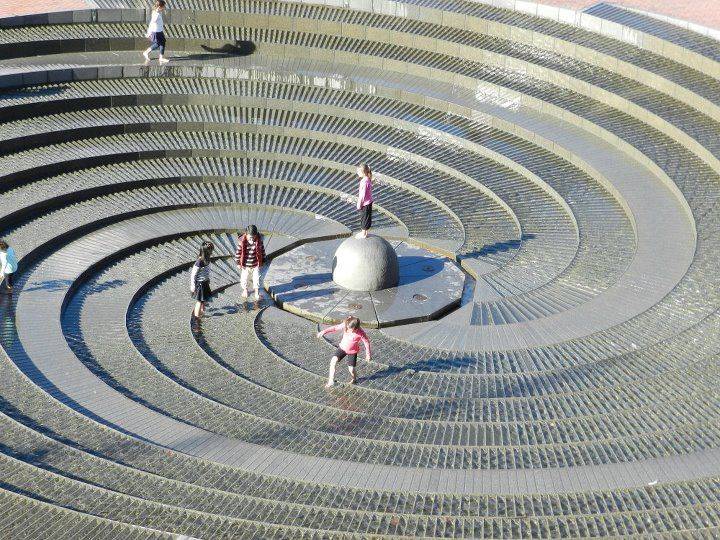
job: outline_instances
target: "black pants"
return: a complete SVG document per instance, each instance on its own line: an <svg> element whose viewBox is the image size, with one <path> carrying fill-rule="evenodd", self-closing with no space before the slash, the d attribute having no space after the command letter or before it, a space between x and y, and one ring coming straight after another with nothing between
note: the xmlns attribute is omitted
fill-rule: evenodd
<svg viewBox="0 0 720 540"><path fill-rule="evenodd" d="M348 353L338 347L335 352L334 356L338 358L338 361L342 360L347 357L347 362L349 367L355 367L357 362L357 353Z"/></svg>
<svg viewBox="0 0 720 540"><path fill-rule="evenodd" d="M360 214L360 224L362 230L369 230L372 225L372 202L359 210Z"/></svg>
<svg viewBox="0 0 720 540"><path fill-rule="evenodd" d="M4 278L6 286L8 287L12 287L13 285L13 278L14 274L12 273L8 273L10 274L4 274Z"/></svg>
<svg viewBox="0 0 720 540"><path fill-rule="evenodd" d="M151 40L150 49L153 50L159 49L159 54L164 55L165 50L166 40L163 32L151 33Z"/></svg>

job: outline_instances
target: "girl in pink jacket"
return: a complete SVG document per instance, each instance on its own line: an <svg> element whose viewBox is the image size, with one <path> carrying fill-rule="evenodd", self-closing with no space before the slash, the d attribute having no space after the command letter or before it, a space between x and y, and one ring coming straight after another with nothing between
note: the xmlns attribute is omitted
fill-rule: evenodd
<svg viewBox="0 0 720 540"><path fill-rule="evenodd" d="M369 230L372 224L372 206L373 200L372 189L373 185L372 180L372 172L367 164L363 164L357 169L357 173L360 178L357 208L360 214L361 232L356 235L356 238L367 238Z"/></svg>
<svg viewBox="0 0 720 540"><path fill-rule="evenodd" d="M370 343L366 333L360 328L360 320L355 317L349 316L341 323L337 325L329 327L319 332L316 337L320 338L329 333L333 333L337 331L343 331L343 336L335 353L331 360L328 379L325 387L328 388L334 385L334 375L337 362L347 357L348 363L348 367L351 377L351 384L356 384L356 373L355 369L361 341L365 349L366 359L369 362L371 358L371 352Z"/></svg>

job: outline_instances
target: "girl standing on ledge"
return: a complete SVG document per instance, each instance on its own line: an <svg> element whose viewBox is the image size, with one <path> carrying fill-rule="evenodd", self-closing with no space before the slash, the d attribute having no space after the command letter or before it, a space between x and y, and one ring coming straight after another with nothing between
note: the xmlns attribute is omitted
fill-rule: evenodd
<svg viewBox="0 0 720 540"><path fill-rule="evenodd" d="M372 225L372 205L373 201L372 190L372 172L367 164L363 164L357 169L357 173L360 178L357 208L360 214L361 232L356 235L356 238L367 238L368 232Z"/></svg>
<svg viewBox="0 0 720 540"><path fill-rule="evenodd" d="M328 388L334 386L334 377L337 362L347 357L348 364L348 368L351 378L350 384L355 384L357 380L355 368L361 341L365 349L366 357L366 361L371 361L371 352L370 343L366 333L362 330L360 320L356 317L348 316L343 322L337 325L329 327L319 332L316 337L320 338L329 333L333 333L337 331L342 331L343 333L340 343L330 363L328 380L324 387Z"/></svg>
<svg viewBox="0 0 720 540"><path fill-rule="evenodd" d="M193 314L196 318L200 318L204 314L205 308L205 304L209 299L211 295L209 270L210 268L210 258L214 249L214 243L205 240L200 248L199 255L191 271L190 284L191 293L195 299L196 303Z"/></svg>
<svg viewBox="0 0 720 540"><path fill-rule="evenodd" d="M156 0L149 25L145 36L151 40L151 44L149 48L143 52L146 63L150 61L149 55L152 50L159 49L159 57L158 61L161 65L170 61L164 57L166 41L164 34L164 26L162 14L165 9L166 4L165 0Z"/></svg>

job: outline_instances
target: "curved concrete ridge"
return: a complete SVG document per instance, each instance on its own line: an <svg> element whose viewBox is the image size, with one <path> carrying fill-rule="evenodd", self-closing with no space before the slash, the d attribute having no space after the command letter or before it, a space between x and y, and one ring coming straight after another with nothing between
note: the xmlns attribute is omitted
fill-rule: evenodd
<svg viewBox="0 0 720 540"><path fill-rule="evenodd" d="M0 488L0 498L3 508L3 514L12 520L8 528L3 528L3 532L14 535L15 533L26 534L38 525L32 518L36 511L42 511L53 517L51 522L44 524L43 535L48 538L56 534L63 535L72 530L73 534L83 534L82 526L87 526L87 534L101 534L108 538L126 538L130 534L140 534L149 535L153 538L172 540L176 539L177 535L154 529L125 522L118 521L54 504L13 491ZM27 506L33 509L29 512L25 509L15 509L15 501L20 501ZM19 460L13 460L19 465L25 463Z"/></svg>
<svg viewBox="0 0 720 540"><path fill-rule="evenodd" d="M269 138L294 138L298 140L305 140L340 143L349 148L357 148L362 140L362 147L384 154L401 158L405 155L409 161L448 176L464 183L481 193L495 205L503 209L514 224L520 238L522 231L518 218L508 204L483 184L448 166L425 157L393 146L339 134L328 134L310 129L252 124L245 124L223 133L240 135L249 134L265 135ZM379 177L382 182L404 190L414 192L444 209L458 220L460 225L464 227L457 214L439 199L423 189L388 174L383 174ZM53 149L62 150L67 143L63 142L29 150L33 154L47 155ZM334 169L354 172L351 165L322 158L313 158L317 161L334 164ZM252 153L262 156L268 153L262 150L242 148L221 148L217 150L231 150L241 155ZM0 166L4 161L17 162L25 162L24 151L0 157ZM123 135L111 135L87 140L99 143L108 141L111 146L113 137L121 138ZM286 154L284 159L293 158L304 163L308 158L304 155ZM196 130L190 131L178 130L181 133L190 135L201 132ZM124 150L120 155L142 150L131 149ZM153 130L148 136L164 132L161 130ZM33 163L34 168L39 166L33 160L26 160ZM79 157L73 156L65 161L75 160ZM155 148L143 151L151 154ZM15 170L11 173L24 172L24 170ZM127 144L138 143L131 139ZM5 170L9 169L9 164L5 164ZM166 130L174 134L174 130ZM87 152L95 150L88 148ZM213 148L207 150L212 151L217 149ZM4 175L0 175L1 182ZM57 163L54 159L51 163ZM167 151L176 150L172 148ZM93 155L98 155L96 151Z"/></svg>
<svg viewBox="0 0 720 540"><path fill-rule="evenodd" d="M555 143L546 140L518 126L488 115L480 120L496 129L517 136L550 152L557 154L593 178L616 198L618 203L626 209L629 218L632 219L632 215L623 200L607 179L577 156L566 151ZM461 138L456 138L459 144L504 165L530 180L547 192L561 204L573 219L572 212L567 208L567 202L563 199L546 183L517 163L497 152ZM438 111L445 111L462 116L474 121L479 121L477 111L465 112L451 102L437 100L414 92L409 88L401 92L406 101L432 108ZM295 110L306 110L310 112L317 112L317 106L296 101L288 102L274 98L261 98L265 102L285 102ZM371 93L385 97L397 98L391 85L387 88L373 84ZM301 83L307 86L319 86L312 81L318 78L309 78ZM394 118L388 125L404 125L406 121ZM385 118L371 111L363 111L369 117ZM292 85L298 81L273 81L272 83ZM98 80L102 80L105 75L113 75L98 70ZM422 129L432 132L439 130L423 124ZM417 126L407 122L409 131L417 131ZM354 89L354 92L365 92L364 84ZM334 110L333 105L322 105L323 110ZM454 137L452 133L440 132L444 138ZM144 75L143 74L123 74L125 78ZM93 67L107 67L93 62ZM253 69L260 69L259 65L253 65ZM271 58L265 60L273 62ZM44 72L35 72L39 75ZM340 109L337 114L344 110ZM82 56L87 59L87 55Z"/></svg>
<svg viewBox="0 0 720 540"><path fill-rule="evenodd" d="M251 73L246 70L238 71L238 67L228 67L227 62L217 61L229 79L237 78L244 80L266 81L275 84L302 84L306 86L317 86L371 94L394 99L398 98L397 84L384 73L372 68L365 68L364 73L378 73L369 80L365 74L355 75L358 70L346 65L328 64L338 77L331 86L325 76L320 83L312 74L316 68L299 68L294 72L289 71L285 62L280 67L276 58L267 56L258 61L259 55L255 55ZM632 213L611 182L577 154L570 152L552 139L547 139L520 125L503 119L462 102L458 102L439 92L425 93L416 92L414 85L403 85L401 92L403 100L485 123L494 128L519 137L552 153L557 154L590 176L612 194L632 219ZM115 76L114 67L122 68L124 78L141 78L149 75L141 69L131 70L132 66L118 66L99 64L92 61L92 71L75 79L72 65L59 69L36 71L32 75L49 77L55 80L82 80L86 77L101 80ZM666 184L684 202L682 195L668 175L647 157L629 144L613 135L603 132L604 138L644 165ZM426 79L403 74L395 74L395 79L415 79L418 85L432 90L435 85L447 87L452 92L451 84L438 82L434 84ZM223 74L204 72L202 78L222 78ZM294 64L309 66L309 62L301 59L294 59ZM175 65L171 69L179 69L178 76L191 76ZM687 207L688 218L693 227L692 211ZM476 95L476 101L483 104L486 100ZM158 74L168 72L168 67Z"/></svg>
<svg viewBox="0 0 720 540"><path fill-rule="evenodd" d="M291 419L280 419L265 411L258 411L212 393L201 383L183 378L182 374L170 375L154 363L163 364L164 368L172 372L174 366L166 364L168 350L154 351L152 362L137 349L138 344L125 333L118 337L116 329L124 326L135 301L148 289L172 276L174 283L181 282L184 289L194 253L191 247L183 256L171 252L155 265L143 265L124 283L113 289L111 298L93 293L82 299L82 318L90 319L84 325L84 340L90 352L103 366L108 359L102 359L104 348L112 347L112 355L131 359L121 362L122 368L138 373L140 379L157 377L152 387L175 393L185 407L176 407L168 415L178 420L212 432L204 418L191 420L181 412L191 410L212 411L212 416L223 414L235 420L264 422L271 429L299 430L322 437L330 435L339 439L346 439L354 435L346 433L329 432L308 427L301 428ZM192 337L187 298L176 294L176 305L170 306L165 327L187 334L187 340L197 347L196 340ZM294 245L316 240L318 227L312 218L293 216L278 227L274 227L275 220L264 219L260 211L257 217L248 219L280 232L289 221L297 231L305 224L309 224L308 230L303 232L301 238L295 237ZM229 276L226 267L218 265L213 267L214 294L226 290L228 286L237 285L238 276L234 271L234 264L230 263L231 270ZM273 234L266 243L268 257L273 257L289 248L286 236L275 242L278 237ZM88 270L79 280L101 273L118 264L127 264L127 260L118 262L114 258L110 261L101 263L101 267ZM189 350L185 356L181 353L176 356L193 364L193 370L199 370L207 375L206 366L202 366ZM282 396L291 401L302 402L309 407L330 409L329 407L293 397ZM232 379L238 378L221 365L209 360L209 364ZM247 384L256 385L260 393L281 395L250 380ZM136 290L138 275L144 274L147 281ZM236 387L238 394L247 394L248 387ZM334 229L324 231L326 239L334 234ZM141 398L152 402L152 397L140 392ZM208 237L205 231L191 231L199 236ZM110 367L107 371L114 379L117 372ZM76 335L72 331L68 334L74 340ZM207 358L206 353L197 348L201 355ZM239 298L239 291L235 290L235 299ZM213 372L213 381L219 376ZM184 269L182 276L175 275ZM335 228L344 229L338 223ZM343 412L339 407L335 412ZM130 390L135 393L131 383ZM115 347L116 342L121 348Z"/></svg>
<svg viewBox="0 0 720 540"><path fill-rule="evenodd" d="M575 125L521 106L515 109L489 104L468 93L461 94L439 83L405 75L402 86L412 87L415 92L434 97L452 96L452 102L460 106L507 120L558 144L584 159L607 178L611 178L615 189L620 193L635 217L638 250L622 281L604 294L568 313L567 319L561 319L565 314L556 315L551 323L538 326L539 332L533 331L531 322L514 326L514 332L521 326L524 346L534 346L585 335L592 324L582 327L577 326L579 320L591 321L596 329L609 327L649 308L667 294L684 275L692 261L695 250L695 231L689 207L676 185L663 173L661 183L642 166L630 161L627 156L619 153L609 144ZM496 338L488 339L479 333L472 341L479 347L496 342L498 347L509 347L506 334L493 330ZM369 83L367 71L362 78L349 74L345 76L359 84ZM375 76L374 81L387 79L378 70L368 70ZM563 332L555 335L554 328L563 326ZM597 317L600 313L608 308L613 312ZM611 298L620 300L619 304L612 304ZM339 73L339 66L334 65L334 72ZM389 335L394 335L392 329L387 329ZM655 283L653 287L648 287L649 282ZM660 212L650 212L654 208Z"/></svg>
<svg viewBox="0 0 720 540"><path fill-rule="evenodd" d="M453 44L454 55L476 62L479 56L492 65L497 65L527 73L544 82L558 86L601 102L608 106L618 108L642 122L649 123L675 140L680 141L691 151L715 170L720 170L720 160L716 156L690 135L670 122L618 94L614 94L598 86L551 69L516 58L459 44ZM404 40L402 33L397 37L402 44L411 39L413 51L423 51L429 53L437 53L437 38L427 38L407 33ZM284 55L297 56L297 51L290 51L285 44L277 44L273 42L263 42L259 49L260 54L274 53L280 56ZM356 56L364 56L369 53L352 53L337 49L331 54L336 62L351 64ZM340 34L340 25L318 23L317 31L325 35ZM401 67L404 62L384 58L383 65L385 70L407 71ZM247 27L259 29L268 24L264 18L248 17ZM443 70L425 67L438 80L443 80ZM325 51L313 44L313 49L319 55L323 55ZM500 85L501 91L514 96L514 91L506 90ZM179 35L181 25L176 30L178 40L186 39ZM711 103L708 107L712 112L715 108ZM495 84L487 83L488 88ZM458 77L454 72L451 77ZM675 97L667 96L670 100Z"/></svg>
<svg viewBox="0 0 720 540"><path fill-rule="evenodd" d="M632 220L632 215L621 197L608 181L604 179L595 171L583 163L579 163L578 159L568 155L562 157L564 157L575 166L579 166L584 172L592 177L602 185L606 189L615 196L618 203L626 209L628 215ZM557 145L547 144L547 150L557 152L561 150ZM570 216L574 220L572 213L564 200L561 199L563 207L568 211ZM539 186L544 189L552 194L555 191L546 184ZM472 268L467 268L473 275L477 272ZM531 136L527 139L535 142ZM490 119L486 119L487 123L491 123ZM568 264L572 263L568 260Z"/></svg>
<svg viewBox="0 0 720 540"><path fill-rule="evenodd" d="M573 223L574 228L577 229L577 222L573 212L566 201L548 184L521 164L496 151L454 134L423 124L415 124L403 119L393 118L371 111L362 112L371 124L389 127L399 127L408 133L416 133L434 138L465 149L473 153L499 163L523 177L543 190L563 208ZM272 97L245 97L243 101L243 107L255 106L260 107L271 105L272 110L299 111L318 115L319 106ZM350 114L347 108L330 105L323 105L321 110L329 116L354 120L354 115ZM44 116L20 121L37 124L37 130L30 129L30 135L40 135L56 131L56 128L50 131L44 130L50 117ZM27 130L17 137L4 137L3 133L12 123L0 125L0 137L5 143L29 136ZM215 121L202 123L207 130L220 131L228 123ZM97 120L97 126L149 124L146 119L142 122L137 118L136 121L111 124ZM170 119L176 123L176 130L191 131L192 122ZM475 179L462 175L475 188L492 192ZM504 206L509 214L513 213L505 201L499 199L498 203ZM68 113L58 113L55 117L64 117ZM84 125L75 129L86 129L90 126ZM88 118L91 123L96 120ZM434 162L427 166L435 166ZM518 223L518 230L522 229Z"/></svg>
<svg viewBox="0 0 720 540"><path fill-rule="evenodd" d="M606 177L613 178L613 185L622 195L636 218L638 244L644 251L637 253L626 275L625 283L616 283L614 297L620 298L628 316L633 312L640 313L658 301L680 280L691 263L694 250L694 238L685 235L686 226L692 223L686 213L681 220L677 218L676 202L687 204L684 197L673 202L671 197L663 196L664 189L647 189L658 182L644 170L631 164L627 157L618 153L595 136L588 138L588 133L552 116L539 114L533 110L519 106L516 111L481 101L474 95L464 95L444 84L408 76L400 77L400 88L411 87L414 92L442 98L453 96L451 101L470 110L504 118L531 131L536 131L549 140L558 140L561 146L584 158ZM572 324L565 326L562 334L556 336L552 326L542 325L535 332L529 323L518 325L528 346L585 335L587 328L577 328L576 312L568 319ZM353 67L344 78L359 85L381 81L389 88L393 86L382 71L365 69L360 76ZM614 318L597 317L596 308L606 308L613 305L603 301L601 296L595 298L595 304L585 304L585 310L591 314L589 321L600 324L599 328L612 326L620 314L619 309L613 309ZM508 346L504 331L490 330L495 337L488 339L487 332L474 330L473 342L479 347L485 347L497 341L497 346ZM648 208L654 206L662 209L663 215L649 215ZM660 277L655 288L646 286L652 275ZM608 175L608 154L617 157L609 163L615 171ZM332 65L332 73L342 74L339 65ZM647 204L649 195L659 199L657 203ZM287 74L287 62L283 62L281 73ZM679 192L678 187L671 183L673 195ZM629 303L628 294L634 295L636 303ZM459 318L469 316L466 310L458 313ZM317 63L313 63L308 76L317 69ZM301 75L303 62L295 62ZM644 212L642 228L638 212ZM279 73L271 73L273 80L278 80ZM293 74L289 79L297 83L297 75ZM657 267L663 268L663 276L658 275ZM258 66L258 58L254 56L253 66ZM597 154L599 147L605 151L601 156ZM657 266L651 261L664 261ZM628 281L627 274L636 276Z"/></svg>
<svg viewBox="0 0 720 540"><path fill-rule="evenodd" d="M558 155L593 178L616 198L618 203L626 209L629 218L632 219L632 214L620 195L613 188L612 184L597 171L586 163L578 156L567 151L556 143L545 139L519 126L490 115L479 115L477 111L467 111L453 103L413 92L410 87L402 91L404 101L435 110L464 117L472 121L481 122L499 130L518 137L547 151ZM441 133L443 138L454 138L455 142L503 164L531 180L535 180L538 185L550 193L553 197L557 195L551 187L531 173L525 168L500 153L444 131L440 131L424 123L421 129ZM367 93L397 100L396 92L392 86L384 87L373 83L372 88L362 85L345 91L351 90L355 92ZM286 108L316 113L319 108L314 104L307 104L301 101L290 101L271 97L261 99L259 103L275 102L284 104ZM372 111L363 110L363 114L384 125L406 125L409 131L418 130L417 125L394 117L388 122L386 117ZM273 81L273 83L291 86L298 84L306 86L325 86L317 83L317 78L307 78L303 81ZM339 109L331 104L323 104L321 109L332 111L336 115L345 114L346 109ZM99 70L97 74L100 81L113 74ZM122 75L126 78L145 76L140 73ZM55 78L62 78L60 72L51 70ZM561 196L557 201L564 206L568 204ZM243 99L253 103L254 97L248 97ZM212 77L212 75L203 73L202 77ZM103 66L93 63L94 68ZM222 101L222 96L217 95L217 99ZM44 72L33 72L38 76ZM257 70L261 66L252 66ZM85 54L80 60L89 56ZM659 174L666 174L660 170Z"/></svg>
<svg viewBox="0 0 720 540"><path fill-rule="evenodd" d="M145 408L109 388L92 375L70 350L59 324L62 307L71 286L89 267L121 250L165 234L173 222L158 215L157 219L137 218L110 226L89 237L78 239L43 260L28 277L28 284L33 285L33 278L42 280L21 292L17 309L18 335L30 359L55 390L49 389L52 396L86 414L96 415L109 425L174 450L267 474L317 481L377 489L390 489L402 478L403 489L463 493L484 493L500 491L504 493L549 492L628 487L658 480L669 481L714 474L720 462L720 449L630 463L560 469L483 471L477 470L407 469L399 467L353 463L351 468L342 460L312 457L274 450L212 434L187 425ZM218 224L214 212L199 210L193 228L233 228L235 223ZM42 287L43 281L52 282L54 287ZM175 228L173 233L182 234L183 230ZM35 331L44 328L43 335Z"/></svg>
<svg viewBox="0 0 720 540"><path fill-rule="evenodd" d="M525 95L490 82L483 82L481 87L490 88L499 96L503 96L500 100L506 100L510 97L515 100L522 100L528 105L535 107L540 111L547 112L552 111L554 115L562 118L571 117L576 122L588 127L591 131L600 132L605 139L616 145L645 164L659 177L665 181L671 189L675 187L673 183L661 169L642 153L623 140L592 123L567 111L545 101ZM72 69L73 65L65 65L66 69L50 75L44 70L30 73L31 77L25 84L36 84L46 82L49 76L54 80L61 80L69 76L62 73L70 68L69 81L77 76L81 79L108 76L112 77L117 74L114 66L105 66L91 62L92 67L87 71L80 73ZM689 144L688 148L702 159L709 163L714 163L719 160L713 156L701 145L683 132L678 135ZM456 74L452 74L451 80L467 88L473 88L477 85L474 79ZM433 68L422 68L429 74L438 81L447 80L447 72ZM123 77L134 76L142 76L146 73L142 68L135 74L129 69L130 65L122 67ZM243 77L242 73L233 74L231 67L227 75L231 78L238 76ZM297 82L297 77L288 77L288 82ZM170 68L166 67L163 72L168 72L168 69L177 69L177 65ZM203 76L218 76L211 73L204 73ZM309 78L308 84L314 85L313 78ZM47 62L47 57L40 57L40 61ZM256 53L252 58L257 58L263 53ZM637 121L644 122L642 115ZM295 59L296 63L301 61L300 57ZM104 74L105 68L112 68ZM678 130L673 125L669 129ZM257 69L257 65L253 63L253 68ZM608 103L611 108L615 105ZM427 95L420 98L427 99ZM46 69L51 66L45 65Z"/></svg>
<svg viewBox="0 0 720 540"><path fill-rule="evenodd" d="M669 59L695 69L699 69L709 74L720 69L720 64L702 55L664 39L659 38L647 32L581 11L572 9L552 6L529 0L470 0L477 3L512 9L535 16L565 24L570 24L586 30L642 48L656 54L661 54Z"/></svg>
<svg viewBox="0 0 720 540"><path fill-rule="evenodd" d="M512 35L513 40L550 52L560 51L564 54L621 75L633 77L645 84L651 82L653 88L670 96L683 99L684 103L720 120L720 107L687 88L634 64L558 36L518 26L488 17L464 14L462 9L454 10L426 6L419 3L395 3L395 9L387 9L394 4L369 4L361 0L353 0L340 2L325 2L326 7L349 8L359 12L374 13L422 22L441 21L443 26L503 38ZM692 69L699 67L703 73L720 73L720 65L711 58L626 25L619 24L593 14L528 2L518 2L517 14L550 19L627 43L631 46L644 48L655 54L664 55L669 60ZM98 19L97 11L80 12L74 17L72 12L33 17L32 24L57 25ZM145 22L149 16L144 10L132 9L99 10L107 23ZM182 3L168 12L168 20L177 24L203 24L205 12L188 5L188 10ZM10 28L27 24L25 17L0 19L0 27ZM502 9L515 9L515 1L475 1ZM270 14L266 18L270 25L279 28L285 27L282 15ZM315 21L316 30L322 30L325 26L322 21ZM243 17L235 11L228 11L231 17ZM298 4L308 3L307 0L299 0ZM532 4L538 9L527 9ZM351 28L353 23L342 23Z"/></svg>
<svg viewBox="0 0 720 540"><path fill-rule="evenodd" d="M280 159L276 159L273 154L261 151L238 149L236 159L251 158L269 161L283 161L291 163L305 163L312 161L325 168L336 170L350 171L352 167L346 164L325 159L311 158L301 156L285 155ZM396 186L406 191L410 191L441 208L458 223L462 231L463 225L458 216L437 198L417 188L411 189L404 183L384 176ZM290 186L320 193L325 193L338 198L345 198L349 195L329 189L299 182L272 180L273 184ZM127 162L131 162L137 155L144 156L148 159L156 157L156 150L150 150L140 151L126 148L124 152L102 154L111 157L127 157ZM373 206L379 211L387 215L398 224L406 228L401 219L382 204ZM169 157L188 157L183 154L183 148L173 150L165 150ZM96 148L88 148L86 158L98 157ZM257 179L256 184L261 185L269 185L268 179ZM76 161L83 158L75 155L65 161ZM58 161L50 161L40 167L51 166ZM134 141L140 148L143 143L139 141ZM87 191L94 191L94 187ZM27 169L21 172L26 173ZM0 175L1 180L4 175Z"/></svg>
<svg viewBox="0 0 720 540"><path fill-rule="evenodd" d="M145 178L136 178L125 181L98 185L84 186L80 189L73 189L78 186L69 186L69 190L53 193L51 197L32 200L31 204L18 208L8 204L8 209L14 210L5 214L0 208L0 227L7 228L14 225L16 221L32 217L37 208L64 202L72 195L72 203L84 202L101 195L146 188L149 186L148 182L152 180L152 186L170 186L196 183L201 184L237 184L267 186L275 186L315 193L320 193L332 198L344 201L346 194L332 189L291 180L260 178L252 176L195 176L162 177L148 173ZM404 237L408 235L407 227L395 213L389 211L382 205L377 205L378 211L386 215L403 230L393 233L397 236ZM100 172L100 168L95 169L91 168L84 171L90 174L96 174Z"/></svg>
<svg viewBox="0 0 720 540"><path fill-rule="evenodd" d="M70 491L74 488L83 490L85 495L91 493L94 497L107 499L114 503L120 498L130 504L129 508L113 508L112 519L102 516L109 513L91 507L87 513L80 510L73 510L78 517L82 516L86 518L99 519L107 523L114 523L117 528L128 528L120 533L126 535L131 533L148 535L152 538L190 539L192 537L168 533L147 527L133 525L132 518L137 519L135 513L139 509L171 514L176 519L191 519L200 520L218 516L197 509L181 507L151 499L107 489L102 486L40 467L11 455L0 454L0 470L9 468L15 472L38 475L52 483L54 488ZM279 532L285 537L322 534L320 530L302 526L270 523L233 516L222 516L223 524L217 530L227 529L228 524L238 527L247 526L260 529L264 532ZM348 539L363 537L342 531L337 533ZM378 538L390 539L394 537L389 535L372 535ZM107 531L97 538L107 538ZM168 522L167 517L159 520ZM50 531L44 530L43 538L45 535ZM68 492L66 499L71 500ZM81 504L76 505L82 509ZM252 531L256 534L260 531Z"/></svg>
<svg viewBox="0 0 720 540"><path fill-rule="evenodd" d="M430 126L414 124L405 120L390 118L367 110L364 115L372 124L393 127L399 126L408 133L418 133L461 148L496 162L518 174L543 191L564 210L575 232L576 244L580 243L578 224L574 212L565 200L548 184L521 164L496 151L451 133L439 130ZM466 175L421 156L414 157L410 152L411 159L416 162L425 164L431 168L440 168L445 174L449 174L469 183L473 188L481 190L503 207L515 222L519 232L523 230L517 215L507 203L480 182ZM271 97L243 99L243 108L254 105L259 107L277 103L283 107L272 106L272 110L301 111L311 114L317 114L318 107L295 101L291 104L286 100L281 100ZM51 132L43 129L47 124L48 116L21 121L26 128L35 123L38 129L30 130L30 136L27 131L17 137L2 137L3 126L0 126L0 137L5 141L20 140L25 137L57 132L59 128L51 125ZM147 125L150 132L150 124L147 119L130 118L131 122L114 123L95 121L97 127L134 125L140 127ZM348 113L347 109L326 104L322 110L332 116L354 121L353 115ZM174 130L189 131L197 124L190 121L179 121L168 115L168 121L172 121ZM222 131L230 122L203 122L204 129L211 131ZM90 125L84 124L67 131L87 131L93 123L93 117L88 117ZM392 185L407 185L391 178ZM387 151L403 152L387 146ZM51 116L58 118L63 117L66 113ZM161 131L153 126L152 131ZM474 269L466 268L472 274ZM562 269L566 270L571 261ZM153 122L159 121L154 117Z"/></svg>

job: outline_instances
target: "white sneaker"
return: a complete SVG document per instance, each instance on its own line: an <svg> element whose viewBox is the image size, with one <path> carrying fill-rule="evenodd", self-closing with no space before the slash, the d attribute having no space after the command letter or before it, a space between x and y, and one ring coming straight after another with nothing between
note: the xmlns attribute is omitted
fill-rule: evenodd
<svg viewBox="0 0 720 540"><path fill-rule="evenodd" d="M167 64L170 60L166 58L160 58L162 59L158 59L158 63L161 64Z"/></svg>

